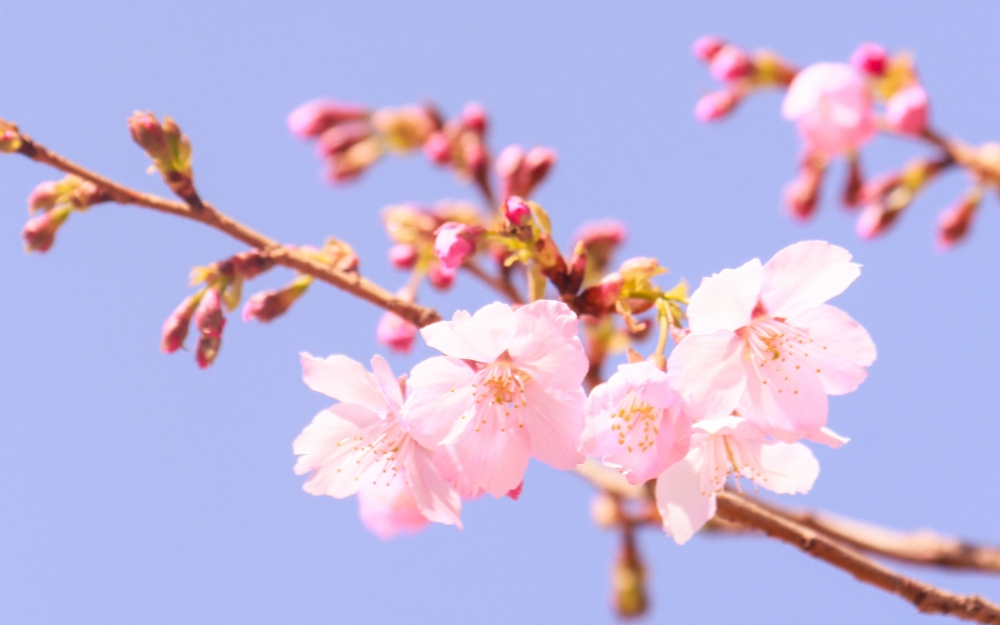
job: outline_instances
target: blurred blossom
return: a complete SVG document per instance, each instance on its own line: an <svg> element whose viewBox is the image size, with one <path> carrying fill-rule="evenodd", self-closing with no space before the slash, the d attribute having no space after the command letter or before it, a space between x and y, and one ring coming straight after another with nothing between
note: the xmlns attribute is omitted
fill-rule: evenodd
<svg viewBox="0 0 1000 625"><path fill-rule="evenodd" d="M858 150L874 136L877 131L871 95L864 77L850 65L834 63L818 63L801 71L791 83L782 106L782 113L787 119L795 121L807 151L830 157Z"/></svg>
<svg viewBox="0 0 1000 625"><path fill-rule="evenodd" d="M381 317L376 330L377 341L395 351L402 353L410 353L419 328L415 325L392 312L387 311Z"/></svg>

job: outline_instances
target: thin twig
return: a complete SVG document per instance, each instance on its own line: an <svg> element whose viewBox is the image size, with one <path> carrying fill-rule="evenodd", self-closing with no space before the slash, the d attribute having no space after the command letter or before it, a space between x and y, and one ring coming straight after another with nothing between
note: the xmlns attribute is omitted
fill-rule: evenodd
<svg viewBox="0 0 1000 625"><path fill-rule="evenodd" d="M340 271L313 259L293 248L288 247L236 221L204 201L202 210L196 210L187 204L134 190L91 171L49 150L26 135L21 133L22 145L18 151L29 158L91 182L107 192L111 199L120 204L132 204L197 221L221 231L269 256L277 263L321 280L394 313L421 327L440 320L437 311L399 298L391 292L353 272Z"/></svg>
<svg viewBox="0 0 1000 625"><path fill-rule="evenodd" d="M462 265L462 268L499 293L507 297L511 303L524 304L524 299L511 282L502 279L491 275L487 273L477 264L473 262L468 262Z"/></svg>
<svg viewBox="0 0 1000 625"><path fill-rule="evenodd" d="M717 516L725 520L760 530L772 537L794 546L808 554L852 574L855 578L903 598L914 605L921 612L931 614L949 614L965 620L988 624L1000 625L1000 607L976 595L960 595L939 589L926 583L904 576L874 562L860 553L825 534L781 516L773 514L763 507L737 494L723 491L717 495Z"/></svg>

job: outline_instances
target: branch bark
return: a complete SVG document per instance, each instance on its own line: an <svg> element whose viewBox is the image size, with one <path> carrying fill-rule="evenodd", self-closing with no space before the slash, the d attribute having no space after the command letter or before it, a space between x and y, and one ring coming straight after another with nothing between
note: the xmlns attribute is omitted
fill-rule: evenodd
<svg viewBox="0 0 1000 625"><path fill-rule="evenodd" d="M250 228L214 208L210 203L203 202L200 210L183 202L171 200L129 188L89 170L50 150L21 132L22 144L18 151L26 157L91 182L107 192L112 200L120 204L131 204L196 221L217 229L271 257L276 263L314 277L396 314L421 328L442 319L435 310L402 299L389 291L354 272L344 272L325 265Z"/></svg>

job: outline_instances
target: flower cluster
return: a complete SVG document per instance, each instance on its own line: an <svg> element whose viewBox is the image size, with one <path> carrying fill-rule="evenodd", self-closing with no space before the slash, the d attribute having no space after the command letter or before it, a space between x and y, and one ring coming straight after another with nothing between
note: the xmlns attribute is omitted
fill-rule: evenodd
<svg viewBox="0 0 1000 625"><path fill-rule="evenodd" d="M591 364L578 337L579 319L566 303L542 299L516 308L497 302L470 314L464 311L419 330L427 344L440 352L397 380L381 356L373 359L371 372L343 355L320 359L302 356L306 385L341 402L320 413L295 441L296 473L310 474L304 490L341 498L358 493L363 523L382 538L416 530L431 521L460 526L461 500L488 495L518 497L530 457L567 471L592 455L635 485L654 480L657 505L666 532L683 544L715 514L715 496L733 476L778 493L807 493L818 475L818 463L802 439L836 447L847 441L827 428L828 396L853 392L863 380L876 355L870 336L856 321L825 302L845 290L861 272L846 250L819 240L786 247L765 264L755 260L705 279L689 300L687 332L671 334L678 343L667 359L633 357L587 395L582 387Z"/></svg>
<svg viewBox="0 0 1000 625"><path fill-rule="evenodd" d="M948 168L958 165L968 170L973 182L954 205L941 212L938 221L936 247L945 251L966 238L986 188L1000 189L1000 144L990 143L975 147L944 138L931 127L929 97L917 73L912 56L906 53L892 55L880 45L867 42L858 47L847 62L818 62L799 71L769 52L748 53L716 37L702 37L692 47L696 57L708 63L712 75L726 84L726 89L705 95L695 106L696 117L704 122L724 118L752 91L767 87L788 88L781 109L784 117L795 124L802 141L798 175L783 189L784 205L795 219L808 220L817 208L826 172L832 160L843 158L849 171L840 196L847 209L861 209L856 223L857 235L867 240L881 235L891 228L926 185ZM936 156L916 158L901 169L865 180L859 152L880 132L924 141L941 152Z"/></svg>

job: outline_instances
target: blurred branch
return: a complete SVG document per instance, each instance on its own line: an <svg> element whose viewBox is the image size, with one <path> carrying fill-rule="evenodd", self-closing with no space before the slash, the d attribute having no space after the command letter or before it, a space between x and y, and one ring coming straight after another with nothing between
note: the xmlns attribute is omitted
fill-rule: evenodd
<svg viewBox="0 0 1000 625"><path fill-rule="evenodd" d="M93 183L106 192L111 199L120 204L132 204L196 221L221 231L242 242L255 248L279 264L319 279L400 316L420 327L441 320L436 311L399 298L389 291L354 272L340 271L311 258L295 249L284 245L248 227L215 209L211 204L203 201L201 209L188 204L141 192L122 185L89 170L51 151L20 132L21 145L18 152L31 159Z"/></svg>

